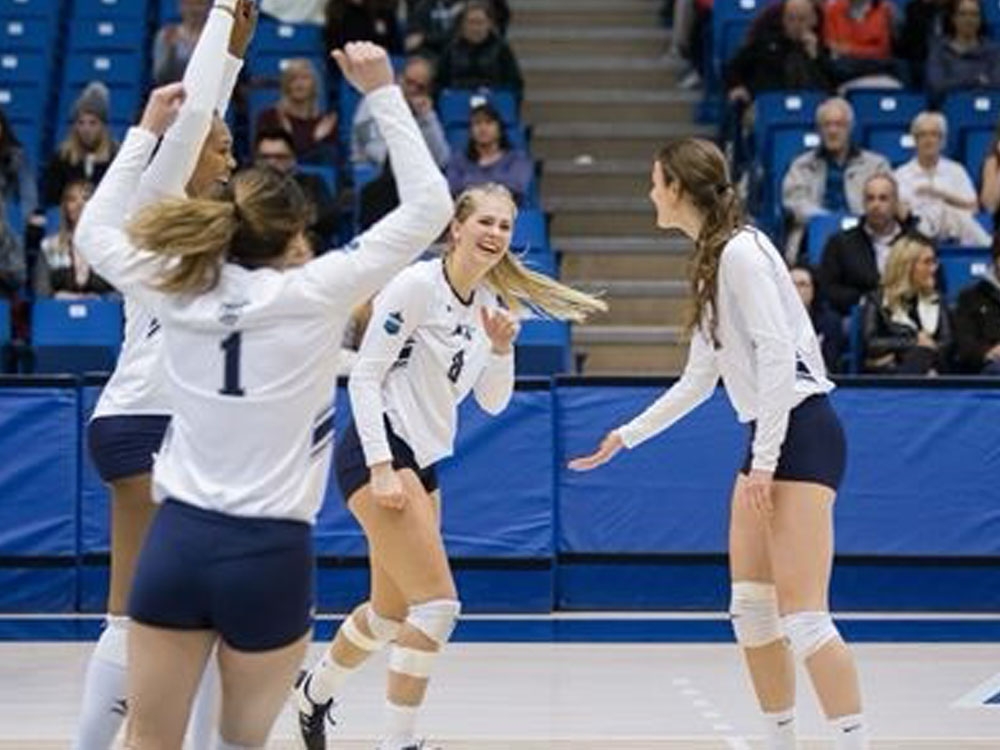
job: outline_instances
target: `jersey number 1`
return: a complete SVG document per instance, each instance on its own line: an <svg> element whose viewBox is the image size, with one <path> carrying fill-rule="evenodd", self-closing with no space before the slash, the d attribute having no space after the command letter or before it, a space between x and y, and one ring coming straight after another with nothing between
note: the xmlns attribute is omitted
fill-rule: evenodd
<svg viewBox="0 0 1000 750"><path fill-rule="evenodd" d="M238 331L231 334L221 342L220 347L224 353L224 386L219 392L223 395L241 397L245 395L244 391L240 384L240 363L242 339L242 333Z"/></svg>

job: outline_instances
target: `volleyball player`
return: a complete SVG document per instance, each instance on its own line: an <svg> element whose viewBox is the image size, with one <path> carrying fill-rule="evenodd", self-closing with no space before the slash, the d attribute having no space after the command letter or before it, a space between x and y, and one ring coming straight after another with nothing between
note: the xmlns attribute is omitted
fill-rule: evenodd
<svg viewBox="0 0 1000 750"><path fill-rule="evenodd" d="M213 647L217 647L222 689L219 748L262 748L292 684L310 636L313 595L312 523L322 499L329 467L334 385L342 330L353 307L373 293L436 238L451 216L451 198L394 79L385 50L368 43L353 43L333 53L346 78L365 93L387 144L400 189L401 205L342 252L333 252L294 268L287 267L306 244L307 201L294 181L266 168L238 173L216 199L167 200L144 210L126 226L119 208L136 189L143 167L184 96L177 85L155 91L139 126L130 130L119 153L83 215L77 234L82 253L100 274L155 313L163 331L163 360L172 419L153 467L154 496L162 503L151 525L138 562L129 603L129 749L180 748L195 686Z"/></svg>
<svg viewBox="0 0 1000 750"><path fill-rule="evenodd" d="M607 434L596 453L569 463L574 470L590 470L608 461L623 448L632 448L661 432L711 396L720 377L741 421L751 423L751 437L745 461L735 484L731 507L730 558L732 581L731 615L736 638L744 652L757 697L766 719L768 746L772 750L789 750L795 746L793 656L804 663L824 711L835 732L837 750L858 750L868 746L855 663L827 610L833 546L832 509L845 466L846 450L843 430L826 394L832 389L813 329L779 253L763 233L744 225L743 209L728 176L724 156L711 142L686 138L665 146L653 165L651 194L659 227L679 229L694 240L692 287L694 301L689 358L681 379L637 418Z"/></svg>
<svg viewBox="0 0 1000 750"><path fill-rule="evenodd" d="M343 623L325 656L297 685L301 737L307 750L323 750L331 706L347 679L372 654L392 642L385 719L379 750L407 750L419 747L414 728L435 658L452 633L461 608L442 540L436 463L452 454L457 426L457 407L471 391L482 409L495 416L507 406L514 384L513 343L518 330L517 314L528 306L560 319L579 320L607 306L601 301L525 268L510 252L510 240L517 209L508 189L489 183L469 189L458 198L445 257L412 265L401 273L375 299L372 316L348 384L354 419L335 450L337 477L343 496L365 532L370 552L371 588L369 600L357 607Z"/></svg>
<svg viewBox="0 0 1000 750"><path fill-rule="evenodd" d="M125 337L116 368L101 394L88 429L88 441L94 464L111 493L110 546L111 571L106 623L89 662L85 680L80 721L74 743L75 750L102 750L111 747L126 713L126 643L128 622L126 605L138 553L155 510L151 497L150 476L154 453L158 448L169 420L169 404L161 379L160 353L162 338L156 318L133 295L125 294ZM184 84L187 95L176 122L167 133L158 152L143 174L133 197L128 195L122 204L129 214L162 198L203 194L228 179L235 165L231 151L232 139L223 118L255 26L256 10L252 2L231 0L214 5L186 70ZM203 711L192 722L192 740L205 747L214 733L212 710ZM210 678L204 689L208 704L215 689Z"/></svg>

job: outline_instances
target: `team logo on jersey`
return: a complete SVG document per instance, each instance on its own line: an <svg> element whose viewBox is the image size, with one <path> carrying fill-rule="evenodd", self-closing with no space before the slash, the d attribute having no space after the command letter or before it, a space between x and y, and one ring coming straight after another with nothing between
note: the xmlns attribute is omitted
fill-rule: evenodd
<svg viewBox="0 0 1000 750"><path fill-rule="evenodd" d="M152 337L160 331L161 325L158 319L154 318L150 320L150 322L146 334L147 339Z"/></svg>
<svg viewBox="0 0 1000 750"><path fill-rule="evenodd" d="M401 311L396 311L394 312L390 312L384 323L384 330L390 335L397 335L403 327L404 319Z"/></svg>
<svg viewBox="0 0 1000 750"><path fill-rule="evenodd" d="M472 341L472 329L470 326L463 324L457 324L452 333L452 337L461 337L468 341Z"/></svg>
<svg viewBox="0 0 1000 750"><path fill-rule="evenodd" d="M223 302L220 307L218 319L223 325L232 326L238 322L243 308L249 305L249 301L245 300L237 302Z"/></svg>

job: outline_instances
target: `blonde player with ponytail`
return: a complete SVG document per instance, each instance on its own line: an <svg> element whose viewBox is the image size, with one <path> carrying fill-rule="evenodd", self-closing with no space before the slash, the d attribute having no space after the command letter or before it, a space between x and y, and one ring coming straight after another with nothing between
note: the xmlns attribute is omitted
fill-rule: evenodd
<svg viewBox="0 0 1000 750"><path fill-rule="evenodd" d="M804 663L834 733L836 750L866 750L867 732L854 660L828 613L828 592L833 550L833 505L846 463L844 432L826 394L832 390L815 333L782 258L768 238L745 223L742 206L729 179L725 158L714 144L700 139L684 139L667 144L653 164L651 197L660 229L679 229L695 242L691 273L693 303L689 359L681 379L641 415L609 433L594 454L570 462L571 469L588 471L612 459L623 448L633 448L669 427L713 394L720 377L741 421L751 425L749 445L732 497L729 553L732 579L731 618L737 642L742 646L766 726L769 750L795 750L795 659Z"/></svg>
<svg viewBox="0 0 1000 750"><path fill-rule="evenodd" d="M349 383L354 420L335 450L337 477L348 506L364 530L370 548L371 594L343 623L327 653L299 682L297 694L302 742L308 750L324 750L331 709L348 677L371 655L391 643L385 724L379 750L408 750L420 747L415 735L416 719L435 657L449 639L461 608L441 536L436 463L452 454L457 425L457 406L471 392L485 411L498 415L508 404L514 385L513 343L518 331L518 317L529 308L558 319L578 321L607 307L602 301L525 268L508 248L517 210L510 192L501 186L489 184L469 189L458 198L445 257L413 265L401 273L375 300L373 313Z"/></svg>

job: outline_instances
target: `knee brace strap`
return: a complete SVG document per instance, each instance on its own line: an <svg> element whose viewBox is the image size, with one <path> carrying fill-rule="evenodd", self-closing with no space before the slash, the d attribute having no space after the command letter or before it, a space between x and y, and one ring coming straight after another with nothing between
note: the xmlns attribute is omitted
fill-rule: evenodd
<svg viewBox="0 0 1000 750"><path fill-rule="evenodd" d="M820 649L831 640L839 637L839 633L828 612L797 612L782 617L782 625L785 633L789 640L791 649L798 660L805 660Z"/></svg>
<svg viewBox="0 0 1000 750"><path fill-rule="evenodd" d="M373 652L380 651L384 644L362 632L355 622L355 618L357 610L345 619L341 627L340 631L351 644L362 651Z"/></svg>
<svg viewBox="0 0 1000 750"><path fill-rule="evenodd" d="M389 643L397 638L402 626L402 622L384 617L378 614L374 609L371 603L366 604L366 620L370 631L374 636L376 641L384 645Z"/></svg>
<svg viewBox="0 0 1000 750"><path fill-rule="evenodd" d="M449 640L456 624L461 608L460 602L448 599L438 599L410 606L406 622L423 633L434 642L442 646Z"/></svg>
<svg viewBox="0 0 1000 750"><path fill-rule="evenodd" d="M389 662L390 671L416 678L427 679L430 675L433 664L439 652L435 651L424 651L403 646L395 645L391 650Z"/></svg>
<svg viewBox="0 0 1000 750"><path fill-rule="evenodd" d="M733 583L730 610L731 621L737 642L742 646L752 648L761 647L781 639L783 635L781 626L776 588L773 584L755 582L741 581Z"/></svg>

